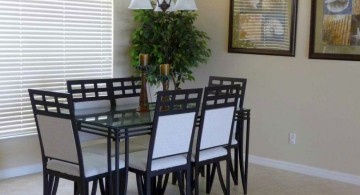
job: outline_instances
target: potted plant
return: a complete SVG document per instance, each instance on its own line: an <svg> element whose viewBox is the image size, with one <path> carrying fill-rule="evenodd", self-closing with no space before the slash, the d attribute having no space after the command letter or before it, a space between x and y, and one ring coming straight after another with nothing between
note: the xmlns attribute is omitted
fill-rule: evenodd
<svg viewBox="0 0 360 195"><path fill-rule="evenodd" d="M197 67L199 64L206 63L211 54L211 50L207 46L207 42L209 38L206 33L199 30L194 26L194 22L197 16L196 12L188 11L164 12L155 12L151 10L138 10L133 12L135 20L138 24L138 26L132 34L131 40L132 44L131 52L132 64L134 67L138 65L139 53L146 53L150 55L150 62L151 66L147 72L147 79L149 83L153 85L162 82L170 80L173 82L175 89L180 89L180 84L188 80L194 80L192 72L192 68ZM170 73L168 76L160 76L159 71L160 64L171 64Z"/></svg>

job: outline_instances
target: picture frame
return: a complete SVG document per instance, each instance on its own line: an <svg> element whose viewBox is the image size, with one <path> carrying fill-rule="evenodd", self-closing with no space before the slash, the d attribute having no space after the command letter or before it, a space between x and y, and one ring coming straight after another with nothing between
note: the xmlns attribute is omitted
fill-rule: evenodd
<svg viewBox="0 0 360 195"><path fill-rule="evenodd" d="M360 0L312 0L311 21L310 32L309 55L310 59L347 60L354 61L360 61Z"/></svg>
<svg viewBox="0 0 360 195"><path fill-rule="evenodd" d="M260 54L264 55L295 56L296 34L298 0L230 0L229 32L228 47L228 53L235 53Z"/></svg>

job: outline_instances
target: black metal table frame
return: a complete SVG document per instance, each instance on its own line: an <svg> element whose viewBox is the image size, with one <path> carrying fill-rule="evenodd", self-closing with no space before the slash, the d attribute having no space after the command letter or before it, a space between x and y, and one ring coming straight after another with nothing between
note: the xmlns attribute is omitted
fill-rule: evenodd
<svg viewBox="0 0 360 195"><path fill-rule="evenodd" d="M132 125L127 125L119 127L115 126L111 126L98 123L92 121L80 120L87 117L86 115L82 115L81 118L77 119L78 130L84 132L93 134L103 136L107 138L107 154L108 166L109 178L114 177L110 174L112 173L111 166L111 144L114 140L115 148L115 169L115 176L114 181L111 178L109 181L109 185L110 194L114 194L119 195L120 193L119 185L120 181L119 174L120 174L119 169L119 143L121 139L125 139L125 176L127 179L128 169L128 158L129 150L128 141L130 137L147 134L151 131L151 127L152 123L147 123ZM237 114L235 120L238 121L236 128L238 134L239 154L239 159L240 173L244 194L247 194L248 174L249 149L250 129L250 109L242 109L236 111ZM89 114L88 117L95 117L96 119L97 114ZM127 189L127 183L125 183L124 191L125 193ZM246 120L246 129L244 129L244 123ZM99 115L104 115L104 113L99 113ZM246 136L244 141L244 132ZM113 182L115 182L115 186L114 187ZM85 127L87 130L82 129ZM115 190L115 193L112 191Z"/></svg>

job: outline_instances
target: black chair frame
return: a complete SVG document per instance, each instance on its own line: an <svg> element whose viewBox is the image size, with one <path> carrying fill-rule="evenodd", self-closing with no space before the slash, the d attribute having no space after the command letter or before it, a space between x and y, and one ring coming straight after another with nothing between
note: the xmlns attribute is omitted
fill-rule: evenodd
<svg viewBox="0 0 360 195"><path fill-rule="evenodd" d="M212 184L215 176L215 171L217 170L218 175L223 192L228 195L230 194L230 171L229 169L231 161L231 154L229 145L231 144L232 136L235 114L236 107L238 100L238 96L240 89L240 85L224 85L222 86L214 86L206 87L205 89L202 106L201 115L200 125L197 138L196 147L195 162L193 162L194 171L193 176L195 179L194 185L195 189L195 194L198 195L199 193L199 183L198 178L200 171L203 166L206 166L207 171L206 180L206 192L210 193ZM223 145L215 146L213 147L225 147L227 151L227 155L202 161L199 161L200 149L202 139L201 139L203 131L205 117L205 111L213 109L224 108L226 107L234 107L234 112L228 143ZM226 183L225 185L220 166L220 161L224 161L225 160L227 165L226 174ZM211 163L212 164L212 171L211 168Z"/></svg>
<svg viewBox="0 0 360 195"><path fill-rule="evenodd" d="M185 90L159 91L157 95L152 132L149 145L149 149L146 168L146 172L140 170L129 168L130 171L135 173L139 192L140 195L148 195L153 194L160 195L164 194L170 173L176 172L177 173L178 180L183 181L182 172L187 172L186 194L191 194L190 172L191 172L191 142L190 142L188 151L182 154L187 154L187 163L183 165L154 171L150 171L152 166L151 162L156 159L152 159L157 130L158 120L160 116L186 113L193 112L195 113L194 118L193 131L192 129L191 141L193 138L196 125L196 120L200 106L202 93L203 89L189 89ZM183 182L179 182L179 189L181 194L183 195L184 184ZM160 157L165 159L166 156Z"/></svg>
<svg viewBox="0 0 360 195"><path fill-rule="evenodd" d="M95 101L100 100L109 100L112 106L116 106L116 99L122 98L133 97L139 97L141 88L141 77L126 77L124 78L110 78L106 79L72 80L67 80L67 87L68 93L72 94L74 103L75 102Z"/></svg>
<svg viewBox="0 0 360 195"><path fill-rule="evenodd" d="M43 169L43 195L55 195L58 187L59 178L63 178L69 180L74 181L74 194L88 195L89 182L93 182L92 190L91 194L95 194L97 189L97 183L99 182L101 194L113 194L113 190L111 179L108 180L109 176L114 177L114 175L118 175L117 171L111 171L111 167L110 156L108 159L109 173L104 173L89 177L85 177L81 147L74 115L73 99L70 94L38 90L33 89L29 89L29 94L37 129L41 149ZM73 134L77 152L78 163L69 162L46 155L37 117L37 115L41 115L66 119L70 120L72 124ZM47 161L53 159L60 161L73 164L79 166L80 175L79 177L48 169L47 166ZM126 193L128 164L126 161L124 170L125 172L125 185L124 190ZM103 182L103 178L106 178L110 183L107 182L105 187ZM127 144L129 138L125 138Z"/></svg>
<svg viewBox="0 0 360 195"><path fill-rule="evenodd" d="M230 145L234 152L234 163L232 160L230 168L231 174L235 185L238 185L239 177L239 165L240 167L240 172L242 180L243 189L245 194L247 193L247 172L242 167L244 167L243 156L243 144L241 138L243 135L244 121L249 120L245 115L237 116L237 120L236 127L235 138L238 142L238 145ZM208 86L230 85L239 84L240 86L239 94L238 107L240 110L244 110L243 106L246 88L247 83L247 79L243 78L222 77L220 76L210 76L209 79Z"/></svg>

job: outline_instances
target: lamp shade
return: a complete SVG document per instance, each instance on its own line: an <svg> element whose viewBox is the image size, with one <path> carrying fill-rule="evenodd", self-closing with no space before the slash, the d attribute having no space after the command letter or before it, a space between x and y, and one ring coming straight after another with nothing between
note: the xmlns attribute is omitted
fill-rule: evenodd
<svg viewBox="0 0 360 195"><path fill-rule="evenodd" d="M177 2L175 6L175 9L178 10L197 10L197 8L196 4L194 0L177 0Z"/></svg>
<svg viewBox="0 0 360 195"><path fill-rule="evenodd" d="M172 0L170 4L170 7L165 11L173 12L171 11L176 11L176 7L175 9L176 6L174 0ZM154 11L162 11L161 8L160 8L158 3L156 3L156 7L155 7ZM168 3L169 3L169 0L164 0ZM163 0L159 0L161 4L162 1Z"/></svg>
<svg viewBox="0 0 360 195"><path fill-rule="evenodd" d="M151 6L151 1L149 0L131 0L130 6L127 8L132 9L153 9L152 4Z"/></svg>

